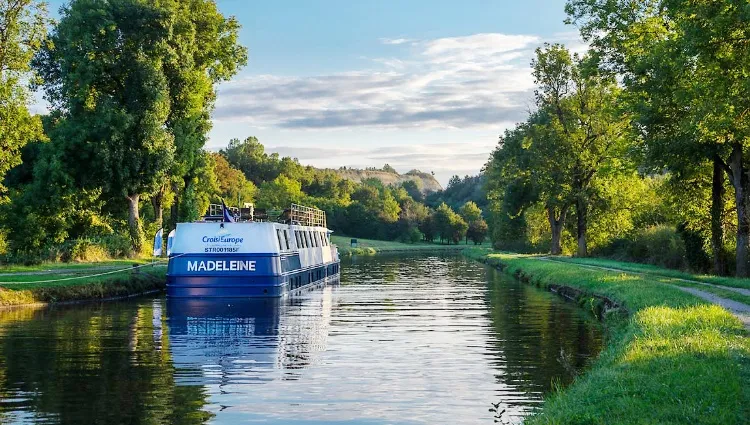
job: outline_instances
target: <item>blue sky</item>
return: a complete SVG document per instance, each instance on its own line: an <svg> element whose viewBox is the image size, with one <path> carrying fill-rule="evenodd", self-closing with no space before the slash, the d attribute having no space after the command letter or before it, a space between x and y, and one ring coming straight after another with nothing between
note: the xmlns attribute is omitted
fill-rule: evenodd
<svg viewBox="0 0 750 425"><path fill-rule="evenodd" d="M420 0L354 0L288 1L225 0L217 2L223 14L236 16L242 25L240 40L249 50L249 63L231 82L220 85L208 149L225 147L230 139L257 136L269 151L299 158L302 163L323 167L358 167L390 165L403 173L413 168L434 172L443 185L453 174L478 174L503 129L524 118L533 105L533 82L528 64L535 48L546 41L564 43L575 49L582 48L574 27L564 25L563 1L464 0L460 1ZM62 2L53 0L49 6L54 15Z"/></svg>

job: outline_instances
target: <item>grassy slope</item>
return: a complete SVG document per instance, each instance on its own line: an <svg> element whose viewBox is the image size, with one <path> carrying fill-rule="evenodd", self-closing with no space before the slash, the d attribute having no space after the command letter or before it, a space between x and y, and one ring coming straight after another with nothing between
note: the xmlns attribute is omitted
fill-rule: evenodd
<svg viewBox="0 0 750 425"><path fill-rule="evenodd" d="M151 262L151 258L139 258L137 259L116 259L97 262L78 262L64 263L60 262L54 263L45 263L30 266L13 264L9 265L0 265L0 274L8 273L31 272L43 272L63 270L85 270L93 267L106 266L128 266L134 264L143 264ZM5 280L1 278L0 280Z"/></svg>
<svg viewBox="0 0 750 425"><path fill-rule="evenodd" d="M421 242L413 244L408 244L392 241L386 241L357 238L359 247L355 248L350 247L351 238L346 236L332 235L331 238L332 242L338 246L339 252L343 255L373 255L380 252L428 251L456 250L465 248L467 246L462 244L456 245L446 245L433 243Z"/></svg>
<svg viewBox="0 0 750 425"><path fill-rule="evenodd" d="M541 287L557 284L572 287L588 293L605 296L623 305L630 314L626 317L610 313L604 322L608 328L608 345L592 368L565 390L557 392L548 397L539 413L527 419L528 424L745 424L750 418L750 343L740 322L726 310L703 301L672 286L662 284L648 277L600 270L584 269L575 265L547 262L521 255L496 253L471 249L464 252L469 256L496 266L502 266L506 271Z"/></svg>
<svg viewBox="0 0 750 425"><path fill-rule="evenodd" d="M750 305L750 296L741 294L735 291L725 288L733 288L750 289L750 280L701 275L695 275L682 271L666 269L655 266L601 259L588 258L554 257L548 261L575 263L585 266L612 268L625 272L647 274L651 280L684 287L689 287L712 293L718 296ZM708 283L719 286L714 287L697 283L687 282L686 280Z"/></svg>
<svg viewBox="0 0 750 425"><path fill-rule="evenodd" d="M676 270L662 268L657 266L635 263L595 258L555 257L555 260L565 261L582 264L622 269L623 270L641 273L648 273L668 277L692 280L719 285L739 288L750 289L750 279L742 278L723 277L706 275L698 275Z"/></svg>
<svg viewBox="0 0 750 425"><path fill-rule="evenodd" d="M58 280L83 276L79 273L73 274L24 275L16 276L0 276L0 281L13 283L0 283L0 306L20 305L24 304L56 302L89 299L98 299L125 296L163 288L165 285L166 267L147 267L141 268L139 273L133 274L129 271L94 277L86 277L67 280ZM47 280L57 280L53 282L40 282ZM91 272L98 273L97 269Z"/></svg>

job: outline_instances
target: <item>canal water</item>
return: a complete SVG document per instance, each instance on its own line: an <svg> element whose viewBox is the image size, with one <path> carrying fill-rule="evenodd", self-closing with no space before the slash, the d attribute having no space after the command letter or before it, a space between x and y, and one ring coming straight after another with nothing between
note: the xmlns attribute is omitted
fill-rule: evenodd
<svg viewBox="0 0 750 425"><path fill-rule="evenodd" d="M32 308L0 311L0 423L129 424L237 424L241 423L300 424L494 424L497 414L489 410L497 404L501 423L519 423L555 385L566 385L602 347L601 328L591 316L552 295L516 281L488 267L460 257L381 257L347 259L342 266L341 282L304 293L285 302L172 300L157 296L115 302L79 304L48 309Z"/></svg>

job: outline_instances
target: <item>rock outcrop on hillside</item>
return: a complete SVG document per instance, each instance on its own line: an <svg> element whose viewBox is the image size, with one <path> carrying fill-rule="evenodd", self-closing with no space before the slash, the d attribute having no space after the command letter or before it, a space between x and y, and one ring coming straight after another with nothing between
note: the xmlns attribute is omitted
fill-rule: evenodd
<svg viewBox="0 0 750 425"><path fill-rule="evenodd" d="M416 170L412 170L404 174L400 174L393 170L380 170L368 169L364 170L356 169L340 168L335 171L344 178L357 182L373 178L379 180L385 185L395 186L410 180L416 182L423 194L427 194L440 191L444 189L431 173L423 172Z"/></svg>

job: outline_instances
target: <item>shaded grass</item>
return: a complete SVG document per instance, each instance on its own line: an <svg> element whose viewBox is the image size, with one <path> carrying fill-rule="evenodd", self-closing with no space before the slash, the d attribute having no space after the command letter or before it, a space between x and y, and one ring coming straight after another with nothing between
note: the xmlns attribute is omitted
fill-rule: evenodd
<svg viewBox="0 0 750 425"><path fill-rule="evenodd" d="M133 295L164 288L166 283L166 268L160 267L147 270L141 269L140 273L125 272L99 277L59 282L37 283L27 281L16 284L6 284L0 285L0 306L7 306L40 303L49 303L93 299L103 299ZM26 278L39 278L48 276L29 276Z"/></svg>
<svg viewBox="0 0 750 425"><path fill-rule="evenodd" d="M332 243L336 244L341 255L374 255L381 252L396 252L419 251L447 251L445 250L456 251L468 247L462 244L454 245L450 245L424 242L420 242L413 244L409 244L393 241L387 241L356 238L358 242L358 247L354 248L350 246L351 238L346 236L332 235L331 238Z"/></svg>
<svg viewBox="0 0 750 425"><path fill-rule="evenodd" d="M526 424L746 424L750 416L750 344L742 324L727 311L669 285L662 284L649 278L608 271L585 269L575 265L541 261L528 256L468 249L464 251L467 256L486 262L535 285L546 288L562 285L581 291L581 300L602 295L627 308L628 315L608 313L604 317L608 333L607 346L589 370L566 389L559 389L547 397L540 411L526 419Z"/></svg>

